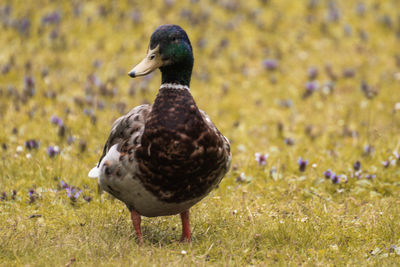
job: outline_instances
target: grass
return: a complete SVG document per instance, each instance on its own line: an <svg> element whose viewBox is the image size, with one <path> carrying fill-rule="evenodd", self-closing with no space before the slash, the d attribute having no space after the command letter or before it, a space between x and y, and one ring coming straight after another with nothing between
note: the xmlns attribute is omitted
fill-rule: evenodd
<svg viewBox="0 0 400 267"><path fill-rule="evenodd" d="M396 156L400 143L400 110L395 106L400 100L399 30L399 4L395 1L331 1L318 1L315 7L304 1L250 1L237 1L161 1L77 2L39 1L31 2L7 1L1 5L0 68L0 141L2 148L0 166L0 207L0 266L75 266L186 265L202 266L287 265L291 266L398 265L400 253L400 166ZM166 23L180 24L188 33L194 47L195 63L191 90L200 108L206 111L221 131L232 141L233 167L218 188L191 210L193 241L191 245L178 243L181 228L179 216L143 219L144 247L137 246L128 212L124 205L106 194L98 194L96 181L85 176L99 158L113 120L138 104L152 102L161 82L158 71L146 78L130 79L126 73L145 55L150 35L157 26ZM307 74L310 67L317 68L318 90L306 96L306 83L313 79ZM61 186L61 181L80 188L82 192L73 202ZM336 184L322 174L328 169L349 179ZM256 152L269 154L266 166L260 166L254 158ZM41 142L39 148L30 150L23 144L30 139ZM61 153L51 158L46 152L49 146L58 146ZM310 161L302 173L297 163L299 156ZM30 87L24 79L34 78L35 96L29 96ZM272 70L262 65L265 59L276 62L278 66ZM51 116L62 118L64 127L51 123ZM361 175L352 168L356 161L361 161ZM365 12L361 14L359 2L364 4ZM387 168L381 162L387 160L392 161ZM13 8L8 16L7 5ZM377 175L373 180L365 175ZM367 85L360 91L363 80Z"/></svg>

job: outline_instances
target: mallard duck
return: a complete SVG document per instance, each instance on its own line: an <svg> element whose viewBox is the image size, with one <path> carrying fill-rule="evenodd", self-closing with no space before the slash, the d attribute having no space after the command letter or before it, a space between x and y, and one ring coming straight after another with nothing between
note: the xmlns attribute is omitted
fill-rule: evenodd
<svg viewBox="0 0 400 267"><path fill-rule="evenodd" d="M129 72L129 76L133 78L146 75L159 68L162 75L162 83L153 104L137 106L128 113L115 121L98 164L89 173L89 177L99 177L99 186L105 191L125 203L129 210L139 243L143 243L141 228L141 216L152 217L180 214L182 223L182 234L181 241L191 241L189 217L189 209L210 193L220 182L229 169L231 160L230 145L228 139L221 134L204 111L199 110L190 92L189 88L194 60L191 43L185 31L177 25L162 25L152 34L147 54L144 59Z"/></svg>

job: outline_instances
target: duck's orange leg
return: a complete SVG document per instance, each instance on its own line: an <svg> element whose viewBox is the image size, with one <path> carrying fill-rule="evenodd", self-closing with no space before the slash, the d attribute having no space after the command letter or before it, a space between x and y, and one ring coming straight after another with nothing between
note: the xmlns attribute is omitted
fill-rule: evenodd
<svg viewBox="0 0 400 267"><path fill-rule="evenodd" d="M191 234L189 216L189 210L186 211L181 213L180 214L180 215L182 223L182 231L181 242L191 242Z"/></svg>
<svg viewBox="0 0 400 267"><path fill-rule="evenodd" d="M142 245L143 243L143 239L141 229L141 215L134 210L132 208L131 213L131 217L133 224L134 227L136 232L137 237L137 241L139 245Z"/></svg>

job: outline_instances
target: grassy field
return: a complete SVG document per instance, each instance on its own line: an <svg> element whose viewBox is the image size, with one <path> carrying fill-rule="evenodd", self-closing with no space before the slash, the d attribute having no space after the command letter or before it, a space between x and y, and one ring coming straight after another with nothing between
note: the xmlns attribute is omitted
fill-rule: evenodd
<svg viewBox="0 0 400 267"><path fill-rule="evenodd" d="M400 260L400 157L400 79L400 4L397 0L323 1L254 0L242 1L213 0L205 1L6 1L0 4L0 98L0 266L205 266L288 265L293 266L398 265ZM219 187L192 209L193 243L180 244L180 216L149 218L143 220L144 246L137 246L128 210L122 203L106 194L98 194L96 180L87 178L87 174L97 161L113 121L136 105L153 102L160 84L159 70L146 78L130 79L126 73L145 55L150 36L156 27L168 23L178 24L186 30L193 45L195 60L191 89L199 107L207 112L223 134L231 140L233 157L232 168Z"/></svg>

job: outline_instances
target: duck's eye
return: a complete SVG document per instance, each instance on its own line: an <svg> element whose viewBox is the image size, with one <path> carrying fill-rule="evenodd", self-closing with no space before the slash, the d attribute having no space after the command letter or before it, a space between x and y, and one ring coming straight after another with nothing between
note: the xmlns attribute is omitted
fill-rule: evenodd
<svg viewBox="0 0 400 267"><path fill-rule="evenodd" d="M155 58L155 54L151 54L153 55L150 55L150 60L153 60Z"/></svg>

